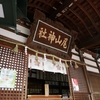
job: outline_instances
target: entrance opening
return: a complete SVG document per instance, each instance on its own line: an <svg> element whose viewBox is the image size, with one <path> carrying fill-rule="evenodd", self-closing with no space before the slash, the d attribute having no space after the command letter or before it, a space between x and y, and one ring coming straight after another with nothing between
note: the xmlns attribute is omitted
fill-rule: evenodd
<svg viewBox="0 0 100 100"><path fill-rule="evenodd" d="M38 70L32 69L30 70L29 68L28 73L28 85L27 94L30 95L45 95L45 84L48 84L49 86L49 95L60 95L69 97L70 92L68 79L68 75L66 73L66 75L58 73L49 72L45 72Z"/></svg>

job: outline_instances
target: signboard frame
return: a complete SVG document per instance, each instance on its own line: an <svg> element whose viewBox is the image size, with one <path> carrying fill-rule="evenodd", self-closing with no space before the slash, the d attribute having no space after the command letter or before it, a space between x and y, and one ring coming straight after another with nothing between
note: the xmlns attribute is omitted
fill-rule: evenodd
<svg viewBox="0 0 100 100"><path fill-rule="evenodd" d="M64 32L65 32L51 25L50 25L47 23L41 20L38 20L35 32L33 37L33 42L46 46L46 47L49 47L53 49L60 51L60 52L63 52L63 53L68 53L68 51L71 43L72 36ZM65 37L68 40L67 46L66 46L67 47L66 50L63 50L59 44L58 47L55 47L55 46L50 46L50 44L46 44L47 43L47 41L45 41L45 39L43 40L43 38L42 38L42 41L40 41L40 38L37 38L38 35L40 24L42 25L42 24L53 30L55 30L55 31L60 33L60 35L56 33L57 35L59 35L58 37L59 37L59 41L60 41L60 39L61 39L62 42L64 42ZM63 39L60 38L60 36L62 36L63 35ZM51 31L53 35L53 31ZM42 42L45 41L45 43ZM43 27L41 27L42 29ZM53 42L53 41L50 41ZM46 31L45 31L46 32ZM55 33L54 33L55 34ZM49 34L50 35L50 34ZM57 40L57 39L56 39ZM60 48L59 48L60 47Z"/></svg>

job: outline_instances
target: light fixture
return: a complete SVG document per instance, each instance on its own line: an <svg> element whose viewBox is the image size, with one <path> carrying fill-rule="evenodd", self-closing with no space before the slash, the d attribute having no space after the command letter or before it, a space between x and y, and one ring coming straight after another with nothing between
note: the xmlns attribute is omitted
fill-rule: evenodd
<svg viewBox="0 0 100 100"><path fill-rule="evenodd" d="M73 1L72 3L67 7L71 7L73 5Z"/></svg>
<svg viewBox="0 0 100 100"><path fill-rule="evenodd" d="M18 45L16 44L15 48L12 50L17 53L18 53Z"/></svg>

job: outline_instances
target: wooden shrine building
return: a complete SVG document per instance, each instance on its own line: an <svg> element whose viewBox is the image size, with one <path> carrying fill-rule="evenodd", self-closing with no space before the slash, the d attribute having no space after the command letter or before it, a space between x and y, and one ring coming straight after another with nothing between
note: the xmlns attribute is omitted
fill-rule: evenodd
<svg viewBox="0 0 100 100"><path fill-rule="evenodd" d="M19 0L1 0L0 3L0 100L100 100L100 0Z"/></svg>

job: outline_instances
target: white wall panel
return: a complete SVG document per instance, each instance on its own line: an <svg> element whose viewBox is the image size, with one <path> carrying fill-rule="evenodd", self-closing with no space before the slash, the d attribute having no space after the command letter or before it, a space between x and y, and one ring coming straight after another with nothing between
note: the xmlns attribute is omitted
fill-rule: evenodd
<svg viewBox="0 0 100 100"><path fill-rule="evenodd" d="M13 32L11 32L7 30L0 28L0 35L7 37L11 39L13 39L23 43L26 43L27 39L27 38L19 35Z"/></svg>
<svg viewBox="0 0 100 100"><path fill-rule="evenodd" d="M87 71L96 72L94 73L99 73L99 70L96 68L91 67L87 66L86 67Z"/></svg>
<svg viewBox="0 0 100 100"><path fill-rule="evenodd" d="M72 54L72 59L74 59L80 61L80 57L76 55Z"/></svg>
<svg viewBox="0 0 100 100"><path fill-rule="evenodd" d="M85 63L91 65L95 67L97 67L97 66L96 62L86 59L84 59Z"/></svg>

